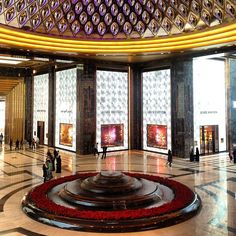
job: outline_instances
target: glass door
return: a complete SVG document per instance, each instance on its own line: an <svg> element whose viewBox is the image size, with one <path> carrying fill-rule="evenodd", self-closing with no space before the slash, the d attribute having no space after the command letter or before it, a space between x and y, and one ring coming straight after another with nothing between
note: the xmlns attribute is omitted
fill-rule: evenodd
<svg viewBox="0 0 236 236"><path fill-rule="evenodd" d="M204 126L200 126L200 150L201 154L212 154L218 152L219 152L219 148L218 131L218 125L208 125Z"/></svg>

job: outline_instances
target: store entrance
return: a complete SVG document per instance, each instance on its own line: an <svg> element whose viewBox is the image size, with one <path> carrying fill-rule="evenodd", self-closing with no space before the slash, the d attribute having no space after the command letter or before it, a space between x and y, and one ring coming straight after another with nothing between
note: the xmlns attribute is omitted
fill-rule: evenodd
<svg viewBox="0 0 236 236"><path fill-rule="evenodd" d="M205 126L200 126L200 153L203 154L211 154L219 152L219 147L218 130L218 125L207 125Z"/></svg>
<svg viewBox="0 0 236 236"><path fill-rule="evenodd" d="M46 122L41 121L37 121L37 136L39 140L39 144L42 145L44 145L44 123Z"/></svg>

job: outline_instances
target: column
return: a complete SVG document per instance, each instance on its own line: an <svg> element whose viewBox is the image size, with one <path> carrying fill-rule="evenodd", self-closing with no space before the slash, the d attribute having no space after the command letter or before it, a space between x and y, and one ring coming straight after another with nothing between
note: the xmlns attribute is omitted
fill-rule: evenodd
<svg viewBox="0 0 236 236"><path fill-rule="evenodd" d="M55 68L56 67L51 67L50 71L49 72L49 91L48 114L48 146L54 147L55 145L55 114L56 114L55 110L55 106L56 102L55 103L56 95L55 91L56 87L55 88L56 83Z"/></svg>
<svg viewBox="0 0 236 236"><path fill-rule="evenodd" d="M194 138L193 129L193 74L192 59L187 59L183 60L176 60L172 62L171 71L171 98L172 132L172 152L174 156L182 157L185 158L189 157L190 146L193 146L193 136Z"/></svg>
<svg viewBox="0 0 236 236"><path fill-rule="evenodd" d="M130 103L129 110L130 118L129 122L130 128L130 138L129 143L130 143L129 147L130 149L134 149L141 150L142 148L142 131L141 133L142 125L142 98L141 93L142 95L141 89L142 91L141 85L142 87L141 76L141 69L136 65L134 65L130 67L129 73L130 79L129 77L130 85L129 87L130 91Z"/></svg>
<svg viewBox="0 0 236 236"><path fill-rule="evenodd" d="M236 61L235 59L231 59L228 61L229 65L229 80L228 105L227 103L228 107L228 140L229 140L228 144L228 148L231 149L236 147L236 92L235 94L236 88Z"/></svg>
<svg viewBox="0 0 236 236"><path fill-rule="evenodd" d="M30 140L32 140L33 128L33 76L31 75L27 76L26 76L24 80L25 86L25 139L29 141Z"/></svg>
<svg viewBox="0 0 236 236"><path fill-rule="evenodd" d="M77 70L77 76L78 74L77 81L77 120L76 145L77 153L82 154L89 154L93 152L93 147L95 142L96 136L96 65L91 62L85 62L84 65L78 65Z"/></svg>

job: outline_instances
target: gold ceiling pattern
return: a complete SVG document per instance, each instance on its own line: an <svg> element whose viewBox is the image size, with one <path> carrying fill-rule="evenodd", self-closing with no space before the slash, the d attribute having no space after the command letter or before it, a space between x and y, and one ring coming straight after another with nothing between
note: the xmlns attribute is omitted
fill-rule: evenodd
<svg viewBox="0 0 236 236"><path fill-rule="evenodd" d="M226 25L233 22L236 16L236 0L0 0L0 24L7 26L14 27L32 33L38 33L47 35L58 36L65 39L72 38L90 40L103 38L111 40L116 39L144 39L157 38L161 36L167 36L179 34L187 32L194 32L219 25Z"/></svg>
<svg viewBox="0 0 236 236"><path fill-rule="evenodd" d="M0 77L0 96L4 96L8 95L10 91L20 83L24 80L18 78L14 78Z"/></svg>

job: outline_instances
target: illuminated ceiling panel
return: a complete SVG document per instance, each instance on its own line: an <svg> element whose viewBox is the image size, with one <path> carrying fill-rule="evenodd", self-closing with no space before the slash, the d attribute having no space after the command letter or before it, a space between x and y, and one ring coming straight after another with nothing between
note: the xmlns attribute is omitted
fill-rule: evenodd
<svg viewBox="0 0 236 236"><path fill-rule="evenodd" d="M8 47L16 49L25 49L35 51L76 55L93 56L97 57L109 55L128 56L157 54L186 51L196 49L220 47L228 45L232 45L236 43L236 4L235 0L0 0L0 47Z"/></svg>
<svg viewBox="0 0 236 236"><path fill-rule="evenodd" d="M236 14L236 8L233 0L126 0L45 0L0 0L0 24L25 30L25 31L57 36L92 40L101 38L106 39L125 39L154 38L162 36L177 34L199 30L234 21Z"/></svg>

